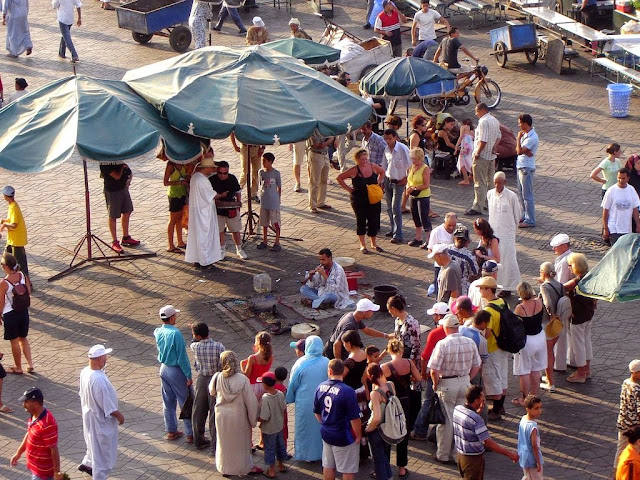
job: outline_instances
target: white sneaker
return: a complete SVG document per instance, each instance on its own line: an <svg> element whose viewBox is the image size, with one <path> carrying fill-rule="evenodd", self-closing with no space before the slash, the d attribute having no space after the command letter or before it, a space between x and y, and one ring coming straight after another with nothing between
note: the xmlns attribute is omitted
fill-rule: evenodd
<svg viewBox="0 0 640 480"><path fill-rule="evenodd" d="M548 383L548 380L546 375L542 375L541 378L541 382L544 383Z"/></svg>
<svg viewBox="0 0 640 480"><path fill-rule="evenodd" d="M555 385L551 385L545 382L540 384L540 388L547 391L551 392L555 392L556 390L556 389Z"/></svg>
<svg viewBox="0 0 640 480"><path fill-rule="evenodd" d="M242 248L237 248L236 251L239 258L243 260L247 259L248 257L247 255Z"/></svg>

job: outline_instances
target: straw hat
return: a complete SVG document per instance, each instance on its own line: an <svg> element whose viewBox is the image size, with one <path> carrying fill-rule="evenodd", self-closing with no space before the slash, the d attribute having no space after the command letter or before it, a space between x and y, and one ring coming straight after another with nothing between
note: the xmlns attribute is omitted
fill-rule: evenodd
<svg viewBox="0 0 640 480"><path fill-rule="evenodd" d="M211 157L205 157L197 164L195 168L207 168L211 167L215 168L216 166L214 159Z"/></svg>

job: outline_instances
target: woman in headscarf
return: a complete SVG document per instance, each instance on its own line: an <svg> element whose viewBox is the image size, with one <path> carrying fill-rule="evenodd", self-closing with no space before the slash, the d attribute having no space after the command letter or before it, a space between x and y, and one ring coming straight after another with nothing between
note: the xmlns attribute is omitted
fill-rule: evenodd
<svg viewBox="0 0 640 480"><path fill-rule="evenodd" d="M210 395L216 397L215 416L217 443L216 454L216 468L223 475L246 475L250 473L261 473L263 469L253 466L251 453L252 441L252 428L257 424L258 410L258 403L247 377L241 373L235 353L231 351L224 351L220 356L222 371L214 375L209 386Z"/></svg>
<svg viewBox="0 0 640 480"><path fill-rule="evenodd" d="M313 404L316 390L320 383L329 379L327 370L329 359L322 356L323 343L319 336L308 336L305 342L305 355L299 358L292 368L289 386L287 392L286 399L287 403L295 403L295 459L311 462L321 460L323 446L320 431L320 425L313 412Z"/></svg>

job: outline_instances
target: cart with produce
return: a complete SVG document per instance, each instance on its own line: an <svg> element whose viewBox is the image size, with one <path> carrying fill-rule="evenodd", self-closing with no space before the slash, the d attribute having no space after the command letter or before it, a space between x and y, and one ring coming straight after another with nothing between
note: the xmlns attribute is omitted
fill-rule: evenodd
<svg viewBox="0 0 640 480"><path fill-rule="evenodd" d="M169 38L169 43L174 51L182 53L188 49L192 39L191 32L186 23L187 23L191 9L193 0L136 0L116 7L118 24L120 28L131 30L133 39L140 44L146 44L156 35Z"/></svg>
<svg viewBox="0 0 640 480"><path fill-rule="evenodd" d="M361 79L374 68L383 63L392 59L393 55L390 42L382 39L373 37L365 40L359 38L338 25L325 18L324 19L326 27L322 37L319 43L333 47L341 50L341 55L339 63L341 70L349 73L354 82Z"/></svg>
<svg viewBox="0 0 640 480"><path fill-rule="evenodd" d="M511 53L524 52L529 63L535 65L538 59L538 44L535 27L534 23L522 23L524 24L507 25L490 31L490 35L495 58L499 66L504 67L507 61L507 55Z"/></svg>

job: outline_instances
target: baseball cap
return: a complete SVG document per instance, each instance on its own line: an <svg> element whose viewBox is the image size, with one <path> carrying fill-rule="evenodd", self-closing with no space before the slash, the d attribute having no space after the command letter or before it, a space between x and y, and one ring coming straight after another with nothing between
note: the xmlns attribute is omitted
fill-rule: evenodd
<svg viewBox="0 0 640 480"><path fill-rule="evenodd" d="M112 352L114 350L111 348L105 348L105 346L101 344L98 344L91 347L88 352L88 358L95 359L93 358L98 358L104 355L106 355Z"/></svg>
<svg viewBox="0 0 640 480"><path fill-rule="evenodd" d="M267 372L257 379L257 382L263 383L268 386L270 387L274 386L277 380L274 372Z"/></svg>
<svg viewBox="0 0 640 480"><path fill-rule="evenodd" d="M465 300L471 301L470 297L466 296L461 296L456 299L456 301L452 303L451 308L451 313L456 314L457 316L458 310L458 304ZM472 303L471 303L472 307L472 312L474 313L480 308Z"/></svg>
<svg viewBox="0 0 640 480"><path fill-rule="evenodd" d="M7 196L12 197L15 195L15 191L14 187L8 185L3 188L2 193Z"/></svg>
<svg viewBox="0 0 640 480"><path fill-rule="evenodd" d="M635 373L640 371L640 361L639 359L635 359L630 362L629 367L630 372Z"/></svg>
<svg viewBox="0 0 640 480"><path fill-rule="evenodd" d="M469 231L467 227L461 224L458 224L455 229L453 235L456 238L462 238L469 239Z"/></svg>
<svg viewBox="0 0 640 480"><path fill-rule="evenodd" d="M305 339L301 339L296 342L290 342L290 347L292 348L296 348L304 354L305 352Z"/></svg>
<svg viewBox="0 0 640 480"><path fill-rule="evenodd" d="M441 326L442 326L451 328L459 326L459 322L457 316L452 314L447 314L437 323Z"/></svg>
<svg viewBox="0 0 640 480"><path fill-rule="evenodd" d="M433 249L431 253L426 257L431 258L440 253L444 253L448 251L448 246L445 244L436 244Z"/></svg>
<svg viewBox="0 0 640 480"><path fill-rule="evenodd" d="M485 273L489 273L489 274L497 272L499 269L499 265L496 261L488 260L483 263L482 268L482 272Z"/></svg>
<svg viewBox="0 0 640 480"><path fill-rule="evenodd" d="M365 298L357 302L356 307L356 311L361 312L374 311L378 311L380 310L380 306L374 303L370 300Z"/></svg>
<svg viewBox="0 0 640 480"><path fill-rule="evenodd" d="M450 313L450 309L447 303L442 302L438 302L434 304L432 308L427 310L427 314L432 315L436 314L440 315L444 315Z"/></svg>
<svg viewBox="0 0 640 480"><path fill-rule="evenodd" d="M550 240L550 246L553 247L557 247L561 245L570 243L570 239L568 235L564 233L560 233L556 235Z"/></svg>
<svg viewBox="0 0 640 480"><path fill-rule="evenodd" d="M171 305L167 305L163 307L159 310L159 315L162 320L167 320L175 314L181 312L173 306Z"/></svg>
<svg viewBox="0 0 640 480"><path fill-rule="evenodd" d="M24 393L18 400L19 402L23 402L27 400L36 400L42 402L44 398L42 392L39 388L35 387L30 387L32 388L27 389Z"/></svg>

